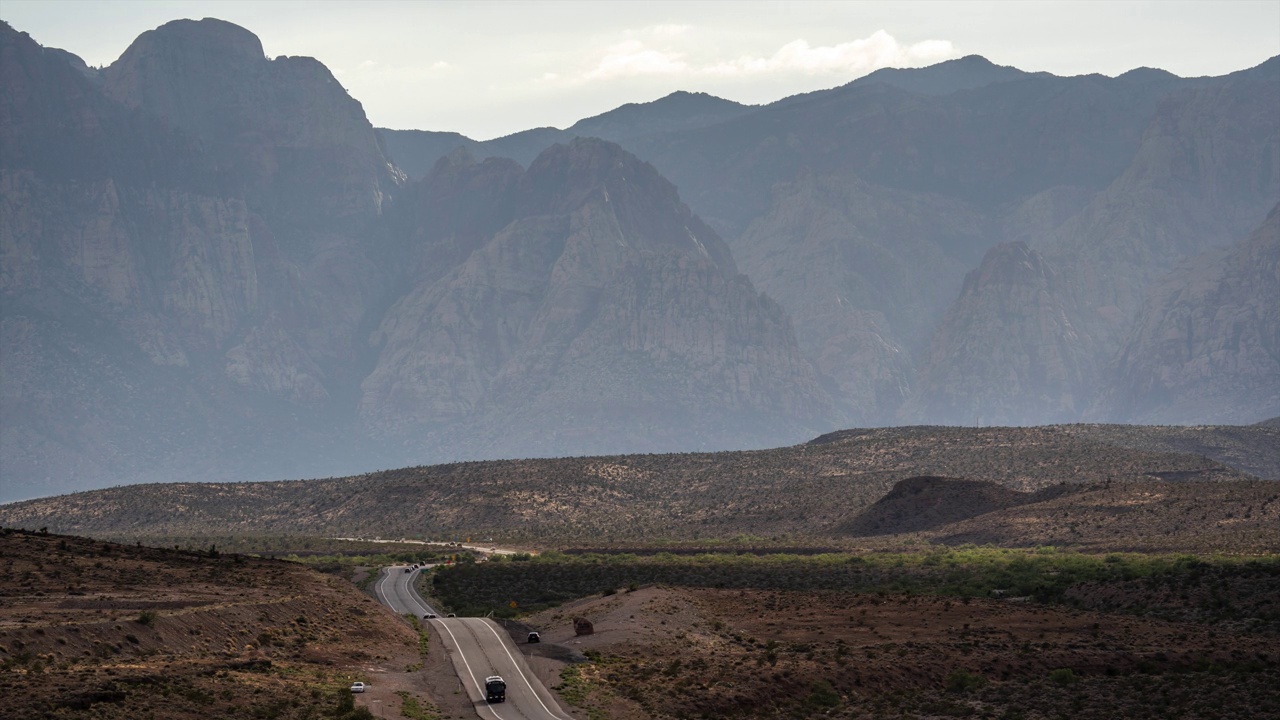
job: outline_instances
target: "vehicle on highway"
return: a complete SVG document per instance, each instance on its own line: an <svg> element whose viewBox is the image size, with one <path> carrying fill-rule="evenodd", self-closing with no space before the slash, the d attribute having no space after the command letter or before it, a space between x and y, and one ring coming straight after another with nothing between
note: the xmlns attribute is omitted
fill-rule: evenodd
<svg viewBox="0 0 1280 720"><path fill-rule="evenodd" d="M438 617L437 614L433 613L428 613L424 614L423 619L435 619Z"/></svg>
<svg viewBox="0 0 1280 720"><path fill-rule="evenodd" d="M351 693L361 693L365 692L366 688L366 683L357 681L353 683L350 688Z"/></svg>
<svg viewBox="0 0 1280 720"><path fill-rule="evenodd" d="M449 618L455 618L458 616L454 613L448 613L447 616Z"/></svg>
<svg viewBox="0 0 1280 720"><path fill-rule="evenodd" d="M505 701L506 682L501 676L488 676L485 681L486 697L487 701L491 703L500 703Z"/></svg>
<svg viewBox="0 0 1280 720"><path fill-rule="evenodd" d="M536 632L528 632L527 643L540 643L540 633Z"/></svg>
<svg viewBox="0 0 1280 720"><path fill-rule="evenodd" d="M406 567L404 570L405 573L409 573L412 572L412 568Z"/></svg>

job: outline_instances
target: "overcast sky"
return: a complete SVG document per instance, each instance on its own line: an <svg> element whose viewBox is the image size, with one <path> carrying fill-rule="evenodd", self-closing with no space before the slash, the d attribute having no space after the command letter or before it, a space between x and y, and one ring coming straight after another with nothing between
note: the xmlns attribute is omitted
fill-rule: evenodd
<svg viewBox="0 0 1280 720"><path fill-rule="evenodd" d="M844 84L881 66L916 67L970 54L982 55L997 63L1065 75L1092 73L1115 75L1139 66L1161 67L1183 76L1218 75L1250 67L1280 53L1280 0L1189 2L729 2L427 2L166 1L3 0L0 17L44 45L70 50L92 65L110 65L139 34L174 19L216 17L242 25L260 37L267 55L310 55L325 63L379 127L458 131L480 140L538 126L564 127L627 102L650 101L676 90L703 91L745 103L766 102L797 93Z"/></svg>

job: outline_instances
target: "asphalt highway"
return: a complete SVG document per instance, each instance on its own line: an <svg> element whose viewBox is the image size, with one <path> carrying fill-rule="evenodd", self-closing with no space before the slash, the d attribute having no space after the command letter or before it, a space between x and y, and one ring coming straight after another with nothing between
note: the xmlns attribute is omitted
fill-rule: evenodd
<svg viewBox="0 0 1280 720"><path fill-rule="evenodd" d="M572 720L571 716L562 710L553 696L530 670L524 658L501 626L485 618L438 618L429 620L443 640L446 651L478 714L486 720ZM419 571L404 572L406 566L394 566L383 570L375 585L375 593L379 601L401 614L411 613L420 618L429 613L439 616L439 612L424 601L412 587ZM501 675L507 683L506 702L491 704L485 700L484 681L490 675Z"/></svg>
<svg viewBox="0 0 1280 720"><path fill-rule="evenodd" d="M412 614L420 618L427 614L441 615L438 611L430 606L417 592L413 587L420 571L412 568L410 572L404 572L410 566L395 566L383 568L375 585L375 595L379 601L399 614Z"/></svg>

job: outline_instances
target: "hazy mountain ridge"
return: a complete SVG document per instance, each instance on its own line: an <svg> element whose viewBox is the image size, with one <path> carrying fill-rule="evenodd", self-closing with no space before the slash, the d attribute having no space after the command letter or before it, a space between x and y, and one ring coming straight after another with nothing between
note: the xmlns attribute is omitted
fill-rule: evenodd
<svg viewBox="0 0 1280 720"><path fill-rule="evenodd" d="M478 158L508 157L526 166L542 151L556 143L567 143L578 137L591 137L622 143L637 137L659 133L684 131L712 125L751 111L752 107L706 94L678 91L648 103L628 103L599 115L582 119L567 128L536 128L485 141L477 141L455 132L379 129L378 133L386 144L397 165L415 179L426 176L437 160L461 148Z"/></svg>
<svg viewBox="0 0 1280 720"><path fill-rule="evenodd" d="M160 479L190 466L197 477L264 477L295 467L353 466L342 456L359 449L341 415L341 385L359 316L382 284L359 237L378 220L382 203L398 183L357 103L314 116L295 107L314 89L321 105L335 99L333 79L315 61L269 61L253 34L221 21L179 21L146 34L113 66L88 74L67 53L47 53L26 35L0 28L4 56L5 150L0 176L3 192L4 388L3 444L9 497L114 478ZM317 172L317 167L352 171L347 177Z"/></svg>
<svg viewBox="0 0 1280 720"><path fill-rule="evenodd" d="M753 290L716 234L696 219L652 168L599 140L550 149L526 172L510 161L445 161L431 178L411 186L388 160L361 109L318 62L304 58L265 58L253 33L219 20L173 22L141 36L112 67L89 73L68 53L47 53L28 37L6 27L4 202L4 442L7 497L123 478L246 479L405 463L416 459L762 445L812 434L830 423L829 401L798 351L785 313ZM447 372L405 381L434 360ZM540 246L542 267L527 267L529 242ZM509 281L506 304L483 287ZM488 330L512 324L495 349ZM65 145L87 152L64 156Z"/></svg>
<svg viewBox="0 0 1280 720"><path fill-rule="evenodd" d="M1227 248L1207 252L1153 284L1136 323L1112 370L1117 396L1104 399L1110 413L1140 419L1172 413L1182 415L1211 408L1223 420L1247 421L1280 412L1280 390L1275 379L1280 376L1280 205L1275 206L1264 224L1250 237Z"/></svg>
<svg viewBox="0 0 1280 720"><path fill-rule="evenodd" d="M449 458L771 446L839 426L938 421L1019 423L1123 418L1130 398L1152 422L1252 421L1275 414L1276 379L1260 350L1274 345L1265 281L1231 270L1249 289L1228 303L1258 317L1247 348L1230 337L1210 342L1215 377L1181 405L1147 397L1151 374L1193 373L1143 366L1160 310L1142 305L1149 288L1186 281L1168 275L1181 260L1249 237L1275 203L1280 167L1280 60L1222 78L1181 79L1160 71L1066 78L999 67L975 56L923 69L883 71L841 87L754 108L691 92L622 107L565 129L541 128L478 144L456 135L377 132L325 67L311 58L267 58L252 32L209 18L171 23L142 35L113 65L97 71L6 26L0 30L3 162L0 166L0 287L3 292L3 449L11 497L89 482L190 477L205 479L311 475ZM392 162L421 139L436 144L414 156L425 177L411 184ZM1209 317L1211 297L1182 293L1180 314ZM627 148L569 139L585 132L612 136Z"/></svg>
<svg viewBox="0 0 1280 720"><path fill-rule="evenodd" d="M1103 372L1120 350L1148 285L1185 258L1248 235L1276 198L1276 61L1218 78L1183 78L1143 67L1114 78L1029 73L972 56L920 69L883 69L843 86L737 111L716 123L614 138L660 169L680 187L687 202L726 238L747 275L792 315L803 352L819 371L846 424L956 421L1035 422L1121 418L1095 399L1126 392L1105 384L1119 379ZM964 277L990 249L1007 242L1026 242L1055 283L1042 298L1075 334L1075 347L1049 349L1037 314L995 323L981 317L997 305L963 308L958 299ZM1015 345L1049 354L1009 376L1009 348ZM609 112L614 124L642 128L645 105ZM1171 408L1149 421L1196 422L1200 418ZM972 349L962 371L947 353L960 343ZM541 129L543 141L583 129L584 122L566 130ZM1005 284L984 290L994 299L1012 288ZM927 410L959 404L937 417ZM965 316L964 329L947 326ZM991 386L994 376L1012 381Z"/></svg>
<svg viewBox="0 0 1280 720"><path fill-rule="evenodd" d="M436 184L445 173L492 181L505 190L475 188L475 197L502 197L489 211L473 215L495 220L470 252L452 254L463 261L443 277L423 276L386 316L375 337L382 355L365 383L360 416L380 434L408 436L432 432L458 456L478 456L500 439L509 453L531 456L572 453L580 449L711 447L740 444L743 431L762 443L792 423L796 439L829 421L828 402L799 353L784 314L740 276L725 244L680 202L674 188L648 165L600 140L577 140L542 152L525 173L493 161L469 166L464 155L440 165L424 183ZM457 214L442 206L415 235L458 226Z"/></svg>

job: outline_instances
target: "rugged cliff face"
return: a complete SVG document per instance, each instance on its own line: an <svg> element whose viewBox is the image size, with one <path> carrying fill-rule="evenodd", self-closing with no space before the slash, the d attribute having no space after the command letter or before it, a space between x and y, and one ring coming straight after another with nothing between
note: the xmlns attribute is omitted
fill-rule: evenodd
<svg viewBox="0 0 1280 720"><path fill-rule="evenodd" d="M1257 67L1169 94L1159 105L1125 171L1055 232L1041 236L1041 251L1062 268L1071 291L1101 345L1090 350L1108 358L1116 352L1140 306L1148 284L1187 258L1240 240L1257 228L1280 195L1280 125L1274 119L1280 111L1280 57Z"/></svg>
<svg viewBox="0 0 1280 720"><path fill-rule="evenodd" d="M341 381L356 370L353 336L382 289L370 248L386 192L397 183L356 103L313 61L267 61L254 35L221 21L179 21L146 34L117 63L102 71L91 70L69 53L47 50L6 25L0 32L4 155L0 173L0 289L4 294L4 452L13 494L52 490L87 480L164 479L187 473L203 478L290 472L298 447L327 436L342 437ZM303 408L328 422L286 431L278 423Z"/></svg>
<svg viewBox="0 0 1280 720"><path fill-rule="evenodd" d="M1259 419L1275 413L1265 396L1191 391L1181 399L1170 385L1164 401L1148 396L1161 383L1137 376L1166 361L1139 356L1158 347L1128 340L1127 358L1116 358L1131 335L1137 323L1152 323L1150 306L1144 319L1138 317L1144 294L1180 261L1247 236L1260 223L1280 193L1280 58L1215 81L1181 88L1162 99L1125 171L1062 223L1018 222L1053 275L1033 299L996 277L984 294L967 287L939 326L932 350L919 369L924 382L901 413L904 420L964 422L964 413L931 414L947 406L988 422L1041 423L1086 418L1109 421L1146 420L1176 423L1202 423L1237 418ZM1212 385L1256 388L1256 361L1245 359L1246 349L1222 347L1214 366ZM1219 311L1218 298L1192 293L1181 296L1181 312L1208 317ZM1267 284L1243 282L1233 303L1255 295L1261 304L1269 299ZM1026 363L1009 354L1009 347L1040 348L1041 361ZM984 308L973 303L975 295L1002 298L996 305ZM1117 363L1129 369L1109 376L1104 369ZM1127 410L1119 398L1131 398L1140 406ZM1118 385L1126 376L1138 384L1130 389ZM1198 300L1207 304L1192 311L1190 305Z"/></svg>
<svg viewBox="0 0 1280 720"><path fill-rule="evenodd" d="M102 75L104 93L126 107L143 110L170 126L198 139L215 157L228 180L245 189L255 209L261 208L277 236L308 249L316 244L315 232L364 229L396 186L395 170L390 169L360 104L351 98L321 63L310 57L265 58L259 38L241 27L215 19L198 21L178 20L142 34Z"/></svg>
<svg viewBox="0 0 1280 720"><path fill-rule="evenodd" d="M1189 417L1201 417L1203 422L1250 423L1280 415L1280 205L1275 206L1262 226L1248 238L1227 248L1206 253L1152 284L1133 330L1108 375L1109 384L1100 402L1102 414L1156 424Z"/></svg>
<svg viewBox="0 0 1280 720"><path fill-rule="evenodd" d="M227 22L173 22L143 35L110 67L96 72L65 52L48 50L7 26L2 30L4 166L0 167L0 265L4 474L9 498L120 481L304 476L464 457L763 446L809 437L832 423L828 398L799 352L787 316L739 274L727 248L651 167L605 142L580 142L544 153L527 171L507 159L475 163L464 152L440 161L429 178L406 188L359 107L314 59L264 57L256 36Z"/></svg>
<svg viewBox="0 0 1280 720"><path fill-rule="evenodd" d="M426 437L463 455L482 456L487 448L524 455L741 446L779 437L798 439L831 420L828 401L799 352L785 314L740 276L724 242L681 203L673 187L649 166L611 144L593 139L547 149L523 174L494 160L476 166L460 154L440 163L423 185L438 188L449 179L467 185L480 205L442 205L423 215L415 237L425 238L427 257L459 257L459 247L475 245L462 263L440 278L426 272L386 316L374 339L382 351L376 368L363 384L360 417L377 432L401 438ZM497 230L485 229L482 220L510 219Z"/></svg>
<svg viewBox="0 0 1280 720"><path fill-rule="evenodd" d="M1226 77L1186 79L1145 67L1111 78L1096 75L1066 78L998 66L975 55L922 69L882 70L838 88L797 96L752 109L674 97L648 105L627 105L563 131L540 129L502 139L511 152L528 153L531 147L580 132L627 132L618 140L678 184L685 200L725 238L746 275L791 315L802 350L817 370L845 425L952 420L921 413L923 408L964 405L963 422L982 416L1022 423L1111 415L1082 415L1106 383L1100 371L1115 359L1136 318L1147 287L1185 258L1237 240L1255 228L1277 197L1280 59ZM1025 242L1054 273L1051 304L1071 316L1077 347L1060 349L1082 364L1068 390L1045 386L1047 375L1023 376L1007 354L1012 344L1033 348L1047 341L1039 312L982 319L978 313L1019 303L1019 286L987 274L989 303L973 304L973 290L957 301L966 273L979 265L986 250L1007 242ZM931 395L941 377L947 377L947 398ZM965 345L964 359L935 351ZM500 152L494 142L475 144L480 154ZM986 383L1012 373L1015 379L998 389ZM1166 419L1195 423L1195 413ZM1014 391L1038 393L1015 403ZM969 335L999 329L1001 337Z"/></svg>
<svg viewBox="0 0 1280 720"><path fill-rule="evenodd" d="M858 180L802 174L795 182L776 185L768 212L753 222L736 242L736 253L744 270L761 289L791 313L801 347L831 386L844 425L875 425L887 423L911 393L915 358L926 346L943 307L957 295L961 274L979 258L986 230L982 216L965 203L936 195L902 193Z"/></svg>
<svg viewBox="0 0 1280 720"><path fill-rule="evenodd" d="M1089 339L1081 336L1073 309L1063 302L1064 291L1059 275L1046 260L1022 242L1003 244L989 251L978 269L968 274L959 297L941 323L922 368L915 394L901 412L909 423L923 418L947 424L1017 425L1031 418L1033 423L1076 417L1088 400L1096 359L1084 351Z"/></svg>

